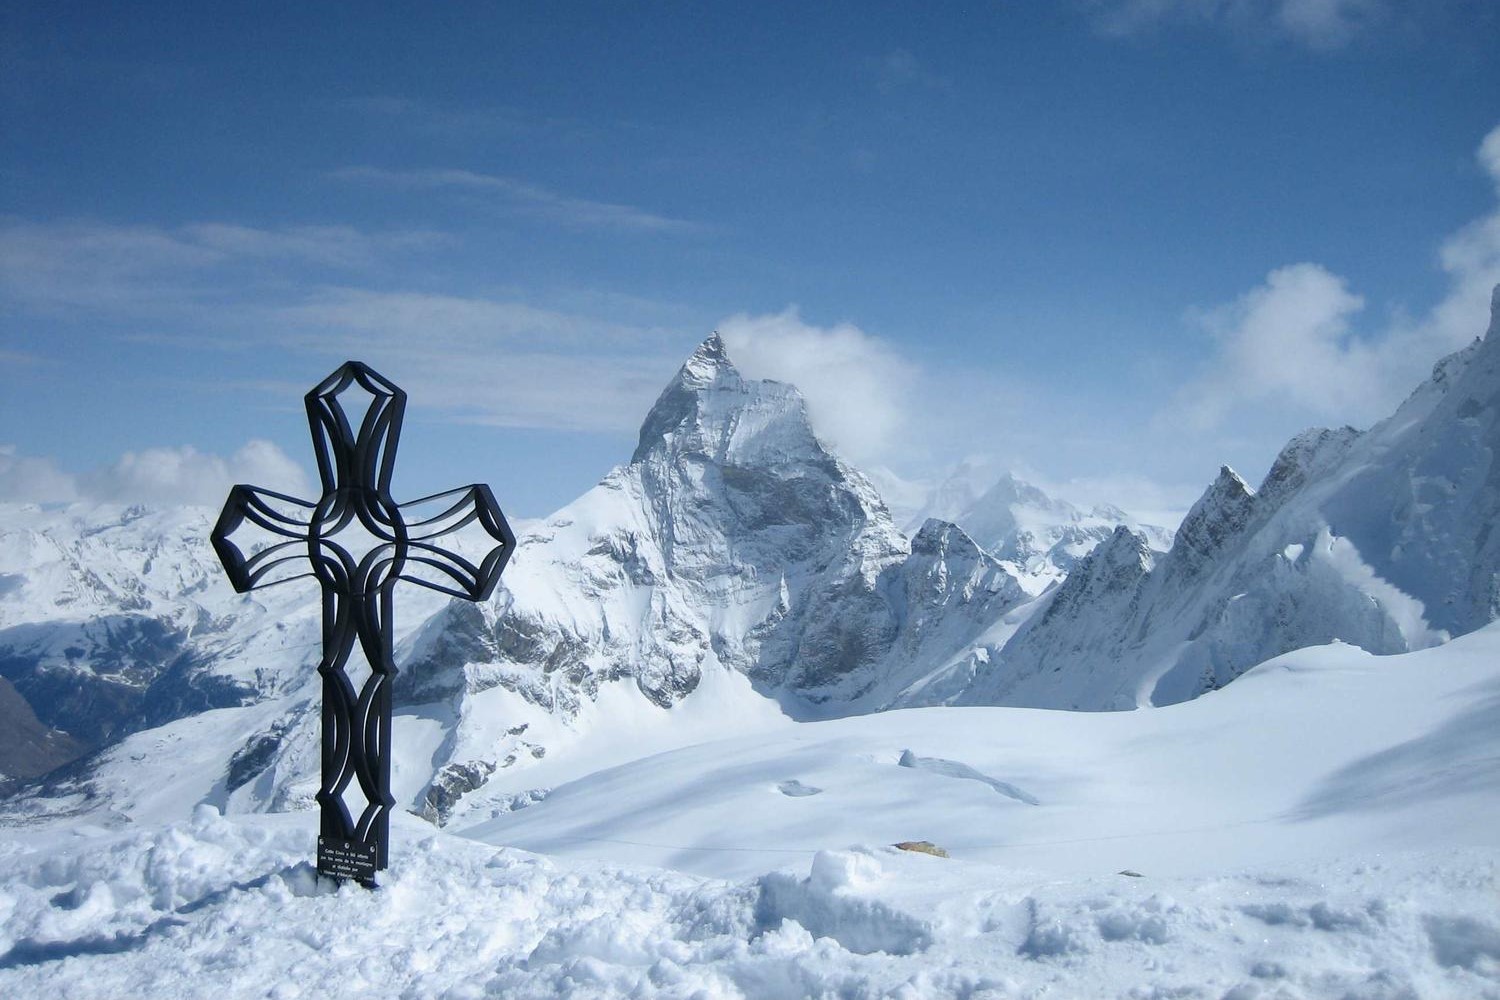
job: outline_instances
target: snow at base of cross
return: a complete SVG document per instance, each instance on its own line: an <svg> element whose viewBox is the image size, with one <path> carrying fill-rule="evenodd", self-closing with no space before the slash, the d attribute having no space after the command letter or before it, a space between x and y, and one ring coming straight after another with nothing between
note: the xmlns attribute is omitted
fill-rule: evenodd
<svg viewBox="0 0 1500 1000"><path fill-rule="evenodd" d="M1359 857L1294 867L1228 871L1213 879L1095 876L1072 878L867 846L818 852L809 865L735 882L598 862L565 862L434 832L414 819L398 823L394 866L377 891L319 881L305 860L308 814L224 818L206 806L186 825L24 851L10 843L0 890L0 988L9 996L126 997L578 997L1183 997L1500 997L1500 921L1494 852L1475 849Z"/></svg>

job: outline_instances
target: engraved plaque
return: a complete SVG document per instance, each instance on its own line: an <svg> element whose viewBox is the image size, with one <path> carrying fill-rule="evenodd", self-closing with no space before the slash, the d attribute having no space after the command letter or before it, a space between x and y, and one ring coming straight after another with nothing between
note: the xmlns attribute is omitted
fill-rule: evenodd
<svg viewBox="0 0 1500 1000"><path fill-rule="evenodd" d="M374 841L363 843L320 835L317 848L317 869L319 874L339 879L350 879L373 884L377 870L378 844Z"/></svg>

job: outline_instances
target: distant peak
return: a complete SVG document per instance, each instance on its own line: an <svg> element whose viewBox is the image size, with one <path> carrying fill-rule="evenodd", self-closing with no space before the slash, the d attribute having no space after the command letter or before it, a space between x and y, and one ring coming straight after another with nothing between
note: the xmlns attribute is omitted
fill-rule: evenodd
<svg viewBox="0 0 1500 1000"><path fill-rule="evenodd" d="M1234 495L1251 495L1253 491L1245 480L1228 465L1222 465L1218 475L1212 487L1215 492L1227 491Z"/></svg>
<svg viewBox="0 0 1500 1000"><path fill-rule="evenodd" d="M726 346L719 332L715 331L704 340L684 364L679 372L677 381L688 388L696 390L709 385L724 372L736 370L729 358Z"/></svg>
<svg viewBox="0 0 1500 1000"><path fill-rule="evenodd" d="M1190 510L1175 536L1173 553L1183 553L1185 557L1204 560L1225 547L1250 521L1255 502L1254 491L1230 466L1224 465L1215 480Z"/></svg>

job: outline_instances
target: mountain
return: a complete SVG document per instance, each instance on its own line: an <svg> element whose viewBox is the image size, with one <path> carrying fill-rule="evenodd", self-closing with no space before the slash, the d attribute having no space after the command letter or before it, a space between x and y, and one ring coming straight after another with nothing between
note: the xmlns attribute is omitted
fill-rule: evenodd
<svg viewBox="0 0 1500 1000"><path fill-rule="evenodd" d="M1224 690L1168 711L1063 713L1011 708L933 709L706 734L676 752L599 758L591 772L496 820L440 831L408 814L393 816L391 862L376 892L320 884L309 862L315 815L230 816L188 797L161 809L171 819L112 830L90 822L0 833L0 995L95 1000L129 997L503 997L507 1000L718 998L1267 998L1494 998L1500 990L1500 931L1494 831L1499 827L1500 627L1492 626L1436 649L1381 659L1344 645L1305 649L1267 663ZM943 849L944 858L891 846L920 837ZM702 689L675 709L690 718Z"/></svg>
<svg viewBox="0 0 1500 1000"><path fill-rule="evenodd" d="M801 395L790 385L741 377L716 335L706 340L671 381L644 420L632 460L521 539L498 596L483 608L452 606L422 629L406 649L408 683L396 690L408 704L443 702L457 721L447 737L458 769L441 776L425 806L442 818L498 768L530 763L573 736L557 730L556 719L587 715L593 704L637 691L657 707L673 706L708 683L751 715L762 695L798 719L880 708L914 675L909 664L944 662L991 628L997 615L1028 598L1014 578L955 527L934 521L908 542L865 477L826 452L808 423ZM514 744L496 743L493 722L503 717ZM477 795L464 808L496 807Z"/></svg>
<svg viewBox="0 0 1500 1000"><path fill-rule="evenodd" d="M984 668L961 680L962 692L943 699L958 704L1007 704L1094 709L1176 703L1225 685L1259 662L1300 647L1341 640L1376 653L1397 653L1434 645L1500 618L1500 539L1492 529L1500 518L1500 393L1500 293L1497 287L1487 336L1443 360L1391 417L1362 433L1349 427L1306 431L1284 447L1257 491L1226 466L1188 514L1168 554L1155 558L1145 537L1124 527L1082 561L1001 648L988 650Z"/></svg>
<svg viewBox="0 0 1500 1000"><path fill-rule="evenodd" d="M0 675L13 695L15 718L37 720L56 763L184 715L257 701L284 692L291 678L286 651L297 650L291 666L317 662L317 597L289 588L272 589L250 601L233 597L206 538L215 512L197 508L166 510L112 506L45 510L34 505L0 504ZM0 769L22 776L28 769L1 765Z"/></svg>
<svg viewBox="0 0 1500 1000"><path fill-rule="evenodd" d="M634 454L589 492L522 535L500 588L487 604L441 603L414 589L398 597L395 788L398 800L440 822L465 809L509 807L473 794L498 770L529 766L601 728L616 731L621 717L656 718L688 698L724 701L731 719L778 711L807 719L880 708L933 666L963 653L1029 596L1010 572L953 525L933 520L908 541L865 478L830 454L815 437L794 387L742 377L714 335L688 359L645 417ZM212 511L79 510L19 512L0 569L19 581L0 644L0 665L45 723L86 739L98 752L27 791L59 808L145 810L131 783L196 782L202 797L236 810L305 805L317 789L317 588L305 580L242 597L231 594L206 542ZM190 774L174 763L190 744L205 768ZM234 709L210 729L203 712Z"/></svg>
<svg viewBox="0 0 1500 1000"><path fill-rule="evenodd" d="M1031 594L1039 594L1063 579L1085 555L1123 524L1146 536L1153 549L1164 550L1171 545L1172 530L1153 525L1140 524L1119 508L1105 504L1081 509L1007 473L950 518L1016 575Z"/></svg>
<svg viewBox="0 0 1500 1000"><path fill-rule="evenodd" d="M1108 710L1181 701L1226 684L1255 664L1291 649L1338 640L1381 654L1429 647L1500 617L1500 543L1489 530L1500 514L1500 482L1492 466L1500 404L1500 337L1493 322L1487 338L1445 360L1392 418L1363 433L1348 428L1305 432L1285 448L1257 491L1225 468L1182 523L1169 550L1110 510L1078 511L1008 476L968 503L973 530L933 517L904 535L867 479L821 446L794 387L742 377L716 336L704 342L668 384L644 420L633 456L576 501L525 531L496 596L477 606L411 587L398 596L394 792L401 805L436 822L474 822L544 800L550 788L600 766L792 717L803 721L921 705L1002 705ZM310 580L234 596L207 545L213 510L8 506L0 511L0 678L0 711L20 736L0 767L22 786L2 804L11 822L60 812L143 819L193 800L240 812L308 806L318 785L319 595ZM38 753L31 771L84 754L39 778L16 766L16 755ZM1038 595L1041 570L1061 576L1063 556L1075 561L1063 580ZM1104 537L1086 556L1076 552L1093 533Z"/></svg>
<svg viewBox="0 0 1500 1000"><path fill-rule="evenodd" d="M1031 596L1039 595L1062 580L1085 555L1122 525L1144 534L1155 551L1164 551L1171 546L1173 532L1169 528L1143 523L1109 503L1084 508L1052 495L1008 471L995 478L993 467L978 458L959 462L907 515L903 527L911 535L928 520L935 519L957 524L984 549L1001 562ZM897 488L911 488L887 472L881 482L891 481Z"/></svg>

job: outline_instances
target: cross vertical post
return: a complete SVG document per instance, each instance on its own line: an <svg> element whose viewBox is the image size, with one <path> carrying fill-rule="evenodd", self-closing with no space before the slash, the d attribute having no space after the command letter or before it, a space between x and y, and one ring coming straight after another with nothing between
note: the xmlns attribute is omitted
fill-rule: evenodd
<svg viewBox="0 0 1500 1000"><path fill-rule="evenodd" d="M376 871L389 867L389 816L396 803L390 791L392 688L397 671L393 653L393 595L397 581L407 581L459 598L481 602L491 595L515 546L515 538L488 486L476 484L402 504L391 499L390 484L406 401L406 393L361 362L348 361L304 397L323 491L316 503L247 485L233 486L210 539L237 593L309 576L317 578L322 590L322 765L317 866L319 874L373 885ZM466 528L479 539L462 553L435 543ZM345 406L359 395L363 413Z"/></svg>

